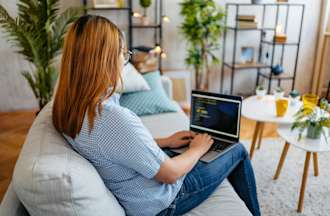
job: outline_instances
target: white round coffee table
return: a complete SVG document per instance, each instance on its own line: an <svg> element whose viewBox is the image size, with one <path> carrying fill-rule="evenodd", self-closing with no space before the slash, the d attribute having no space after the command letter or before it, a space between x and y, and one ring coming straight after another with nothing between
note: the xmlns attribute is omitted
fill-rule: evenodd
<svg viewBox="0 0 330 216"><path fill-rule="evenodd" d="M286 126L282 125L277 130L278 134L286 141L280 158L276 172L274 176L275 181L279 176L288 151L290 145L306 151L306 155L303 174L302 179L299 198L297 210L298 212L302 212L303 209L304 197L308 174L311 154L313 154L314 170L314 176L318 176L319 172L318 167L318 161L317 152L325 152L330 151L330 137L327 138L329 143L327 143L323 135L320 139L308 139L304 134L301 140L298 140L298 130L291 131L290 126Z"/></svg>
<svg viewBox="0 0 330 216"><path fill-rule="evenodd" d="M294 122L294 115L300 108L302 104L300 101L294 105L289 104L288 109L284 117L276 117L276 110L275 99L273 95L267 95L262 98L258 100L257 96L252 96L247 98L243 100L242 107L242 116L252 120L256 121L256 125L254 131L252 142L250 149L250 159L252 159L254 152L256 143L258 142L257 148L259 149L261 145L262 136L265 123L290 124Z"/></svg>

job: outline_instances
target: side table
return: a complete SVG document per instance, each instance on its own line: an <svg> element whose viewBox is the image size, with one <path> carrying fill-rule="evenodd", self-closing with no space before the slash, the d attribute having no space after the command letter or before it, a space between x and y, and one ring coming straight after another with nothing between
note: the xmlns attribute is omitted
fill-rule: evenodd
<svg viewBox="0 0 330 216"><path fill-rule="evenodd" d="M311 154L313 154L314 176L318 176L319 172L318 165L318 161L317 152L325 152L330 151L330 144L328 144L323 136L319 139L309 139L303 136L301 140L298 140L298 130L291 131L290 126L280 126L277 131L278 133L286 142L284 146L276 172L274 176L275 181L279 176L285 160L288 150L291 145L300 149L306 151L306 155L303 174L301 183L299 199L298 204L297 211L301 213L303 209L304 197L306 186L309 169ZM330 140L330 137L326 138Z"/></svg>
<svg viewBox="0 0 330 216"><path fill-rule="evenodd" d="M258 99L257 96L252 96L247 98L243 100L242 107L242 115L247 118L256 121L256 125L254 131L253 137L250 149L250 159L254 158L253 157L257 142L258 142L257 148L259 149L261 144L263 131L265 123L288 124L294 123L294 115L301 107L302 103L300 102L294 105L289 104L288 109L284 117L276 117L276 109L275 100L274 96L270 95L265 95L262 99Z"/></svg>

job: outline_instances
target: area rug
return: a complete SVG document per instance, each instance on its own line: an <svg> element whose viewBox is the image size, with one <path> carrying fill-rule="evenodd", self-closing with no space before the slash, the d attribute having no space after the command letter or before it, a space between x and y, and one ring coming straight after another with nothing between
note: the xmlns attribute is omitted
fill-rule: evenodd
<svg viewBox="0 0 330 216"><path fill-rule="evenodd" d="M309 173L305 195L304 208L303 213L296 213L305 158L305 152L292 146L290 146L280 177L276 180L272 179L276 169L284 144L284 140L278 138L276 139L264 139L260 150L256 150L252 162L254 168L257 184L258 194L262 215L269 216L330 216L330 153L319 153L319 177L314 177L312 157L310 162ZM243 140L242 142L246 147L249 150L251 140Z"/></svg>

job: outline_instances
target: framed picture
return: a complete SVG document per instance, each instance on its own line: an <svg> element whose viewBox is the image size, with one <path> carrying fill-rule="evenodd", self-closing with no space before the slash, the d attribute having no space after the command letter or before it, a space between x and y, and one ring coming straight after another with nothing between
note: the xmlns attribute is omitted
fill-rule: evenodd
<svg viewBox="0 0 330 216"><path fill-rule="evenodd" d="M241 50L240 61L243 65L244 64L254 63L254 47L244 46L245 47L241 47Z"/></svg>
<svg viewBox="0 0 330 216"><path fill-rule="evenodd" d="M96 8L103 8L116 7L120 6L118 4L118 0L94 0L92 1L93 3L93 7Z"/></svg>

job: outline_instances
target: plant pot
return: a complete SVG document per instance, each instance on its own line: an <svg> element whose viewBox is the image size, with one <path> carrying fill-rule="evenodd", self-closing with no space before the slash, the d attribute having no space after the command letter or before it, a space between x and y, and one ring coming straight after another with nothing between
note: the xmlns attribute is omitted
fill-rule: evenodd
<svg viewBox="0 0 330 216"><path fill-rule="evenodd" d="M147 26L145 25L149 25L149 17L145 15L141 17L141 24Z"/></svg>
<svg viewBox="0 0 330 216"><path fill-rule="evenodd" d="M257 99L261 99L265 96L267 92L266 89L262 89L264 90L256 90Z"/></svg>
<svg viewBox="0 0 330 216"><path fill-rule="evenodd" d="M307 130L307 138L314 139L320 139L322 131L322 127L320 126L309 126Z"/></svg>

